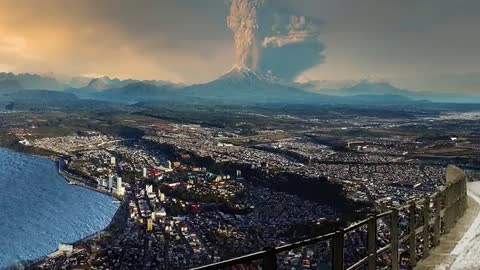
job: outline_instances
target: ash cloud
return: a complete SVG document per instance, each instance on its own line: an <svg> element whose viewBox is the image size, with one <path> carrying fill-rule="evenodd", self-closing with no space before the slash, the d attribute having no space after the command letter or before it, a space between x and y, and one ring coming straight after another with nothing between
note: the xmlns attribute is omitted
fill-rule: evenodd
<svg viewBox="0 0 480 270"><path fill-rule="evenodd" d="M246 67L256 69L258 61L258 46L256 37L258 30L257 16L258 9L262 7L264 3L264 0L233 0L231 4L230 15L227 21L228 26L234 33L236 58L235 67L240 68Z"/></svg>
<svg viewBox="0 0 480 270"><path fill-rule="evenodd" d="M271 0L232 0L231 5L231 13L228 19L228 25L234 33L236 50L236 60L235 67L246 67L258 72L269 73L286 80L294 80L305 71L323 62L324 58L322 54L326 48L320 39L320 33L321 21L288 11L288 7L279 7Z"/></svg>
<svg viewBox="0 0 480 270"><path fill-rule="evenodd" d="M309 21L305 16L290 15L288 24L286 23L281 23L277 22L272 28L272 31L276 32L277 35L265 37L261 45L266 48L273 47L282 47L294 44L298 44L312 40L318 37L319 33L319 25Z"/></svg>

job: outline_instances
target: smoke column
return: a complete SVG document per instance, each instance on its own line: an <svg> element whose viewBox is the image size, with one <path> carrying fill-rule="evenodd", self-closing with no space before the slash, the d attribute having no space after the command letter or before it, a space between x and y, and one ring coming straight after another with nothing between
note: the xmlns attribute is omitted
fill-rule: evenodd
<svg viewBox="0 0 480 270"><path fill-rule="evenodd" d="M258 29L257 18L257 10L263 5L265 0L233 0L231 5L230 14L227 20L228 26L234 33L236 57L235 68L249 68L255 70L257 67L259 54L258 50L256 33Z"/></svg>
<svg viewBox="0 0 480 270"><path fill-rule="evenodd" d="M289 6L276 0L231 0L230 13L227 20L228 27L234 32L236 61L233 68L248 68L256 72L267 73L288 81L294 80L307 70L322 63L324 59L323 52L326 48L320 39L321 20L301 15L291 14ZM290 6L299 0L290 0Z"/></svg>

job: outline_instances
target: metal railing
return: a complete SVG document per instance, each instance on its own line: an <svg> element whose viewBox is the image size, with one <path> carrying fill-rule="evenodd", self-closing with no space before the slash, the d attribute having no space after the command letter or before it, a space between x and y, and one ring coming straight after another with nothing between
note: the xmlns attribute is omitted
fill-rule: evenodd
<svg viewBox="0 0 480 270"><path fill-rule="evenodd" d="M428 257L431 248L437 246L440 242L441 235L450 231L465 212L467 205L466 175L459 169L452 166L447 169L447 183L445 187L431 196L421 200L413 201L401 207L392 209L379 214L371 215L366 219L353 224L346 228L327 234L301 241L277 247L266 248L258 252L192 269L193 270L234 269L242 269L241 265L250 265L256 261L262 261L254 265L259 268L267 270L277 269L278 257L280 253L293 250L310 245L326 241L330 241L333 257L331 262L333 270L346 270L363 269L376 270L379 256L390 251L390 269L395 270L400 269L400 243L406 247L407 260L411 268L415 266L418 260ZM345 260L345 242L347 233L351 232L367 225L367 255L347 267ZM378 220L386 217L389 221L390 242L382 247L378 247ZM405 213L402 217L406 217L407 225L402 231L399 225L400 212Z"/></svg>

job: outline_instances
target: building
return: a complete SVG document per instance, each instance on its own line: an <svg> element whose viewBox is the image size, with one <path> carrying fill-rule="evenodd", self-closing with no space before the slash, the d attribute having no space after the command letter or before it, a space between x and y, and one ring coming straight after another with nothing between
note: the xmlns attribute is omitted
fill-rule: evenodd
<svg viewBox="0 0 480 270"><path fill-rule="evenodd" d="M161 193L159 189L159 194L160 202L164 202L165 200L165 194Z"/></svg>
<svg viewBox="0 0 480 270"><path fill-rule="evenodd" d="M117 185L116 194L119 196L124 196L125 192L125 187L123 187L122 183L122 179L121 177L117 177Z"/></svg>
<svg viewBox="0 0 480 270"><path fill-rule="evenodd" d="M67 244L59 244L58 251L59 253L67 255L71 254L73 251L73 245Z"/></svg>
<svg viewBox="0 0 480 270"><path fill-rule="evenodd" d="M147 168L143 168L143 177L146 178L147 176Z"/></svg>
<svg viewBox="0 0 480 270"><path fill-rule="evenodd" d="M347 143L347 148L350 150L360 150L367 144L363 141L351 141Z"/></svg>
<svg viewBox="0 0 480 270"><path fill-rule="evenodd" d="M113 188L113 181L114 177L112 174L109 178L108 185L108 190L111 192Z"/></svg>
<svg viewBox="0 0 480 270"><path fill-rule="evenodd" d="M111 158L111 163L112 165L116 165L116 158L117 157L113 156Z"/></svg>
<svg viewBox="0 0 480 270"><path fill-rule="evenodd" d="M145 190L147 193L153 193L153 186L151 185L146 185Z"/></svg>
<svg viewBox="0 0 480 270"><path fill-rule="evenodd" d="M151 219L147 219L147 226L146 231L148 232L152 232L153 230L153 220Z"/></svg>

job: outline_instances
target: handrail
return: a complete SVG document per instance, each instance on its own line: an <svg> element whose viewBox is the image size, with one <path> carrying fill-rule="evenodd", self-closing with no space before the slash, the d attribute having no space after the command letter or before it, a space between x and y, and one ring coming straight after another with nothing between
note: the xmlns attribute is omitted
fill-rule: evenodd
<svg viewBox="0 0 480 270"><path fill-rule="evenodd" d="M300 241L291 244L287 244L276 248L274 249L279 253L295 249L299 247L305 246L313 244L327 240L331 239L335 234L336 233L330 233L328 234L322 235L317 237Z"/></svg>
<svg viewBox="0 0 480 270"><path fill-rule="evenodd" d="M267 254L266 250L262 251L235 258L212 264L200 267L194 268L191 269L194 270L198 270L200 269L205 270L222 269L222 268L234 265L243 264L241 263L251 262L256 260L261 259Z"/></svg>
<svg viewBox="0 0 480 270"><path fill-rule="evenodd" d="M389 210L387 211L377 215L377 218L381 218L391 215L393 211L391 210Z"/></svg>
<svg viewBox="0 0 480 270"><path fill-rule="evenodd" d="M346 270L352 270L357 269L361 266L367 263L369 258L369 256L366 256L362 258L354 264L347 268Z"/></svg>
<svg viewBox="0 0 480 270"><path fill-rule="evenodd" d="M447 186L428 197L413 201L400 207L394 208L381 213L372 215L365 219L352 224L345 229L277 247L268 248L258 252L192 269L193 270L205 270L222 269L263 259L263 270L273 270L277 268L277 254L324 241L330 240L333 253L333 270L353 270L367 264L369 270L377 269L378 256L390 251L391 261L391 269L396 270L400 269L400 256L399 243L408 243L409 262L412 268L416 265L418 244L417 239L418 235L427 240L422 246L422 258L428 257L430 248L439 244L441 232L447 233L464 213L467 207L466 176L461 177L457 175L455 181L447 181ZM366 256L360 259L346 269L344 260L345 238L346 234L366 225L367 227L368 251ZM390 243L380 248L376 246L378 220L385 217L389 217L390 223ZM401 237L399 227L399 215L400 211L407 211L409 233ZM433 241L429 242L432 235L430 228L433 228ZM447 171L447 177L451 167ZM420 206L420 212L416 209Z"/></svg>
<svg viewBox="0 0 480 270"><path fill-rule="evenodd" d="M359 221L352 224L343 230L348 231L346 232L352 231L358 228L366 225L369 219L366 219Z"/></svg>

